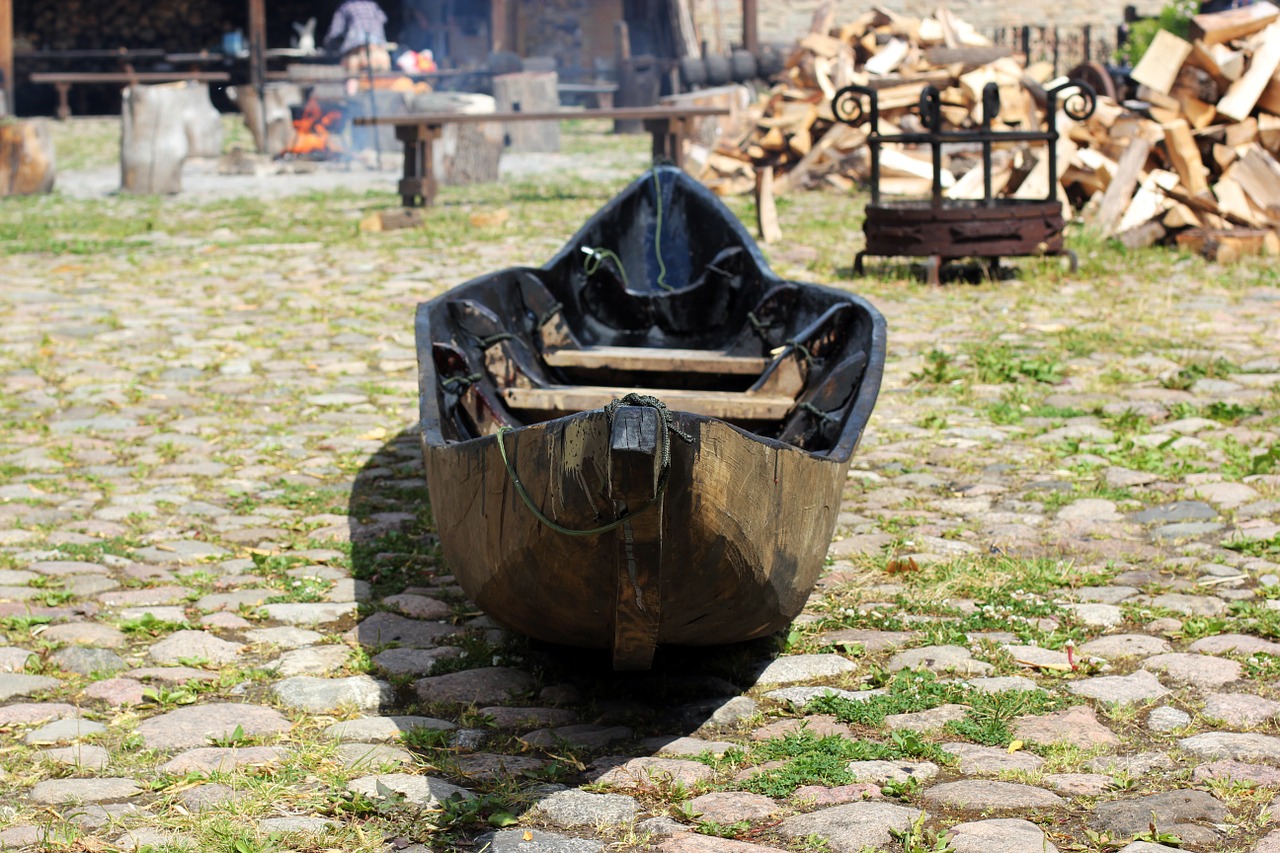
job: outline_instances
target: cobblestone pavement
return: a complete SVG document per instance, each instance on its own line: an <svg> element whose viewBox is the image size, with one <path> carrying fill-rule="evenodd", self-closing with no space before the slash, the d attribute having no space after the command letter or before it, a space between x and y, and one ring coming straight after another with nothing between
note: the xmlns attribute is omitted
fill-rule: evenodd
<svg viewBox="0 0 1280 853"><path fill-rule="evenodd" d="M563 179L554 192L512 193L513 225L495 234L468 226L460 194L424 232L356 236L354 224L375 201L338 196L238 208L106 199L98 215L153 227L76 255L75 235L112 226L66 218L81 202L33 202L22 216L62 218L47 250L0 256L0 849L473 850L585 852L653 846L667 853L896 850L1021 851L1280 851L1271 815L1280 809L1280 526L1280 287L1264 263L1224 270L1162 252L1131 256L1088 243L1079 275L1026 263L1022 280L931 289L889 277L842 279L855 225L845 197L815 193L783 207L788 243L770 254L782 274L855 287L888 315L891 341L884 392L850 476L828 570L793 632L779 642L664 655L651 675L612 676L601 658L510 638L467 604L437 556L415 437L414 303L499 264L541 263L614 188ZM302 243L310 215L325 238Z"/></svg>

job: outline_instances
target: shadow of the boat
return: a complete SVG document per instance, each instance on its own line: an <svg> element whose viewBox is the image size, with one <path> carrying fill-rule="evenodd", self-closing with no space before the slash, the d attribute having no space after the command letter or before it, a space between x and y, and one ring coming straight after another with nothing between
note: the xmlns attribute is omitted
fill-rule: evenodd
<svg viewBox="0 0 1280 853"><path fill-rule="evenodd" d="M756 703L744 696L779 650L774 638L719 647L660 648L648 672L614 672L607 650L585 650L536 641L501 629L467 601L443 563L431 519L417 426L399 432L368 458L355 480L348 507L354 578L366 581L354 638L372 661L371 674L392 684L394 697L376 713L404 730L404 744L415 748L435 769L430 772L478 793L556 783L571 786L585 784L634 759L661 756L685 760L723 752L725 745L714 738L757 714ZM421 684L442 674L461 680L468 671L479 681L481 670L502 671L500 678L518 686L505 700L433 701ZM445 601L450 608L413 619L405 615L404 599L386 600L407 592L420 607L426 600ZM458 728L425 739L410 733L425 718L451 723ZM521 709L487 714L481 708ZM520 809L520 796L507 805Z"/></svg>

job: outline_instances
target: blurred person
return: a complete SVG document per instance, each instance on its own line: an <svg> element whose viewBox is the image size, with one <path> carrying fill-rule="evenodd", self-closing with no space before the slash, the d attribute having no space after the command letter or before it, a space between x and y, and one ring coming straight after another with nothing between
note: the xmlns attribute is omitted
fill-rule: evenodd
<svg viewBox="0 0 1280 853"><path fill-rule="evenodd" d="M349 74L356 75L367 70L375 72L384 72L392 69L385 29L387 16L375 0L345 0L335 12L324 42L327 51L338 55L344 68Z"/></svg>

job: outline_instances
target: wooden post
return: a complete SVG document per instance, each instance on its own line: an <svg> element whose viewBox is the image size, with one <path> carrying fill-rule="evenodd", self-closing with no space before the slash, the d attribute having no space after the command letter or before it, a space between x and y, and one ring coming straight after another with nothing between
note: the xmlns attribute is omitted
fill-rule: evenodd
<svg viewBox="0 0 1280 853"><path fill-rule="evenodd" d="M396 128L397 137L405 146L403 177L399 183L399 191L404 207L428 207L433 205L438 186L433 160L433 143L441 137L441 127L437 125L401 125Z"/></svg>
<svg viewBox="0 0 1280 853"><path fill-rule="evenodd" d="M511 14L512 8L507 0L491 0L490 7L490 24L492 47L494 53L514 50L514 32L511 26Z"/></svg>
<svg viewBox="0 0 1280 853"><path fill-rule="evenodd" d="M265 104L266 56L265 0L249 0L249 64L250 84L257 96L260 104ZM266 139L265 110L261 113L260 124L256 138L262 140Z"/></svg>
<svg viewBox="0 0 1280 853"><path fill-rule="evenodd" d="M631 44L628 23L624 20L615 21L615 63L618 88L615 103L618 107L636 106L639 101L635 68L632 61ZM638 133L641 129L641 122L633 120L615 120L614 133Z"/></svg>
<svg viewBox="0 0 1280 853"><path fill-rule="evenodd" d="M13 17L12 0L0 0L0 72L3 76L2 84L4 92L4 96L0 103L0 114L15 114L14 103L14 96L13 29Z"/></svg>
<svg viewBox="0 0 1280 853"><path fill-rule="evenodd" d="M758 13L758 0L742 0L743 49L755 55L759 50Z"/></svg>

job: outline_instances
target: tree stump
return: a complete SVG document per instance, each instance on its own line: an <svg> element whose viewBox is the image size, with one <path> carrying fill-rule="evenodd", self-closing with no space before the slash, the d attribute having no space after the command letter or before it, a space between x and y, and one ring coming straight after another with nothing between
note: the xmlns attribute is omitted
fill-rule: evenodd
<svg viewBox="0 0 1280 853"><path fill-rule="evenodd" d="M228 87L228 95L240 107L245 123L253 137L258 151L272 157L280 155L292 142L295 130L290 106L303 104L305 100L300 86L289 83L269 83L264 85L263 99L259 99L256 91L250 86Z"/></svg>
<svg viewBox="0 0 1280 853"><path fill-rule="evenodd" d="M16 121L0 120L0 196L23 195L51 192L55 179L55 160L53 144L47 125L42 121Z"/></svg>
<svg viewBox="0 0 1280 853"><path fill-rule="evenodd" d="M184 111L184 123L190 157L219 157L222 153L224 132L220 114L211 102L208 85L190 81L187 85L187 104Z"/></svg>
<svg viewBox="0 0 1280 853"><path fill-rule="evenodd" d="M441 138L432 146L433 158L433 171L442 185L460 185L497 181L504 140L502 125L498 123L452 124L443 126ZM416 95L409 107L412 113L453 112L470 114L495 112L496 107L494 98L478 94L446 92L435 92Z"/></svg>
<svg viewBox="0 0 1280 853"><path fill-rule="evenodd" d="M544 112L557 110L559 106L558 75L553 71L526 71L496 76L492 79L494 96L498 111ZM560 148L560 125L558 121L543 122L514 122L504 126L508 150L524 152L558 152Z"/></svg>
<svg viewBox="0 0 1280 853"><path fill-rule="evenodd" d="M181 191L181 170L188 153L187 131L184 122L184 109L188 101L187 85L180 83L150 86L132 85L124 90L122 101L122 136L121 149L122 191L141 194L173 194Z"/></svg>

